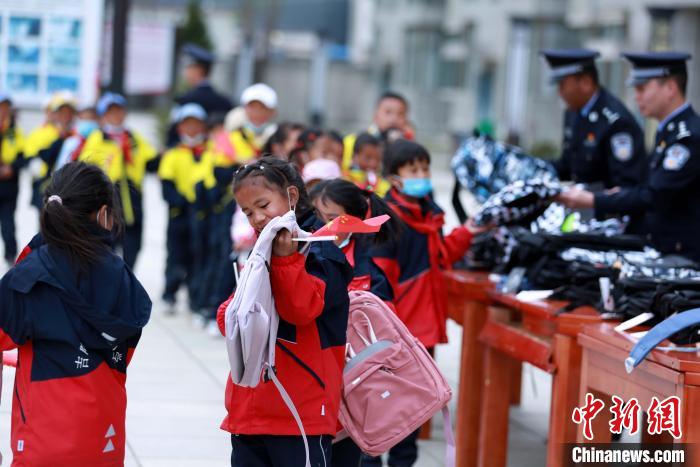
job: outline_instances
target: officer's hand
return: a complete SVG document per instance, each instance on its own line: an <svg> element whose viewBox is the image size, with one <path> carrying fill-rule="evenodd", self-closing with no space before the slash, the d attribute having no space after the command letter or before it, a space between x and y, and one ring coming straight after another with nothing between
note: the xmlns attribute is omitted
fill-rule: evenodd
<svg viewBox="0 0 700 467"><path fill-rule="evenodd" d="M572 188L563 192L554 199L565 206L572 209L588 209L593 208L595 199L593 193L588 191L577 188Z"/></svg>
<svg viewBox="0 0 700 467"><path fill-rule="evenodd" d="M289 256L293 254L297 251L296 243L292 241L292 234L288 229L283 229L278 232L273 241L272 251L274 256L279 256L284 257Z"/></svg>
<svg viewBox="0 0 700 467"><path fill-rule="evenodd" d="M621 189L618 185L618 187L614 187L610 189L606 190L605 189L605 194L608 195L613 195L621 191Z"/></svg>
<svg viewBox="0 0 700 467"><path fill-rule="evenodd" d="M10 178L14 175L14 171L12 167L8 165L3 165L1 166L0 167L0 180L6 180Z"/></svg>
<svg viewBox="0 0 700 467"><path fill-rule="evenodd" d="M473 218L469 218L464 225L471 234L475 236L493 229L496 226L492 224L481 226L476 224Z"/></svg>

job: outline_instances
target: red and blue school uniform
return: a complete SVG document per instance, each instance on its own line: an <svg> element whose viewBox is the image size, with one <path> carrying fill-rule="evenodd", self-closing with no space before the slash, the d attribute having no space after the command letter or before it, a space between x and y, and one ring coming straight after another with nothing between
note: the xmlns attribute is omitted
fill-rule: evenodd
<svg viewBox="0 0 700 467"><path fill-rule="evenodd" d="M364 234L355 234L351 238L348 244L342 248L348 262L353 270L353 277L351 282L348 287L348 291L369 291L384 301L390 304L394 298L394 294L391 286L384 272L374 261L371 256L373 247L372 235Z"/></svg>
<svg viewBox="0 0 700 467"><path fill-rule="evenodd" d="M280 318L277 340L276 359L276 373L298 410L312 449L312 461L329 449L331 439L336 433L345 358L346 333L349 305L347 288L352 279L352 271L343 253L330 242L311 243L307 255L298 252L286 257L272 256L270 264L270 280L276 308ZM304 451L298 427L277 389L271 381L262 382L255 388L236 386L229 377L227 381L225 403L228 414L220 428L233 434L233 465L256 465L262 461L272 465L304 465ZM299 218L301 228L308 231L323 226L311 213ZM219 307L217 321L221 332L225 333L225 310L231 298ZM276 457L284 460L275 464Z"/></svg>
<svg viewBox="0 0 700 467"><path fill-rule="evenodd" d="M11 441L14 466L56 465L123 466L125 452L126 370L151 311L151 302L145 290L119 257L106 251L100 262L82 270L77 269L63 251L42 244L39 236L23 252L21 261L0 280L0 351L19 348L13 395Z"/></svg>
<svg viewBox="0 0 700 467"><path fill-rule="evenodd" d="M393 188L384 199L406 225L399 240L375 248L372 254L375 262L383 269L394 291L394 304L398 315L414 336L420 340L428 349L438 344L447 342L446 329L447 312L446 291L441 271L451 268L452 264L462 258L470 246L472 235L466 227L462 226L455 229L448 235L443 235L444 213L438 205L429 197L414 201L408 199Z"/></svg>

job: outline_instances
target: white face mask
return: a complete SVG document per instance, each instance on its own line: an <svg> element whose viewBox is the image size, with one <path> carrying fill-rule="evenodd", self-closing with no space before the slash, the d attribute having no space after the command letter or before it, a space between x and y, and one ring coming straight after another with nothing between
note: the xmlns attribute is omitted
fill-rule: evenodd
<svg viewBox="0 0 700 467"><path fill-rule="evenodd" d="M338 248L342 249L349 245L351 239L352 233L350 233L338 246Z"/></svg>
<svg viewBox="0 0 700 467"><path fill-rule="evenodd" d="M116 135L120 134L124 132L124 127L121 125L103 124L103 129L106 133Z"/></svg>
<svg viewBox="0 0 700 467"><path fill-rule="evenodd" d="M191 136L184 134L180 135L181 143L189 147L195 147L203 143L205 139L205 135L201 133L195 136Z"/></svg>

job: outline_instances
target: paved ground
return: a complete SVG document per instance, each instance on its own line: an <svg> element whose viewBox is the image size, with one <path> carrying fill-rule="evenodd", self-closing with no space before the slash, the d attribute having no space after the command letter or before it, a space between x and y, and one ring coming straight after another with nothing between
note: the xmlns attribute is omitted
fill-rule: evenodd
<svg viewBox="0 0 700 467"><path fill-rule="evenodd" d="M162 304L159 299L162 286L165 255L165 210L157 180L148 177L145 185L146 215L144 247L136 268L136 273L145 285L155 303L153 313L130 367L127 385L129 402L127 414L127 466L162 467L229 466L230 448L228 436L218 428L224 414L223 396L227 370L227 358L222 339L211 338L193 324L184 308L176 317L164 317ZM523 371L522 406L511 409L511 428L509 440L509 467L544 466L550 384L549 376L527 365ZM459 371L460 328L450 321L448 328L450 344L438 347L437 360L452 386L456 389ZM3 374L5 382L0 407L0 451L5 456L4 465L10 464L9 433L11 392L14 370L6 368ZM419 467L436 467L444 465L444 443L441 419L435 418L433 440L420 442ZM17 215L19 244L26 243L37 229L37 214L28 204L28 180L24 180ZM440 204L450 212L449 193L451 180L445 158L436 160L434 178ZM152 121L144 116L134 116L132 125L154 140ZM36 121L37 116L27 116L22 120L30 123ZM453 225L456 221L451 214L447 221Z"/></svg>

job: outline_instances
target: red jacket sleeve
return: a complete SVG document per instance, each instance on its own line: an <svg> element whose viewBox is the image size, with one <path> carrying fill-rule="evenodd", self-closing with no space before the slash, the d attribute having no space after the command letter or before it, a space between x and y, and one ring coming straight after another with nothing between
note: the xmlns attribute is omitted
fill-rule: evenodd
<svg viewBox="0 0 700 467"><path fill-rule="evenodd" d="M11 339L9 335L5 333L1 328L0 331L0 372L2 366L1 362L2 356L2 351L9 350L16 348L17 344Z"/></svg>
<svg viewBox="0 0 700 467"><path fill-rule="evenodd" d="M465 226L460 226L452 231L449 235L444 238L444 243L446 247L448 256L448 262L451 264L457 262L465 255L469 248L473 237L471 232Z"/></svg>
<svg viewBox="0 0 700 467"><path fill-rule="evenodd" d="M221 304L217 310L216 318L217 324L222 335L225 336L225 313L228 306L235 294L232 294L226 301Z"/></svg>
<svg viewBox="0 0 700 467"><path fill-rule="evenodd" d="M398 288L400 273L400 269L399 264L397 260L393 258L383 257L374 257L372 260L384 273L395 295Z"/></svg>
<svg viewBox="0 0 700 467"><path fill-rule="evenodd" d="M283 320L295 325L307 325L320 316L324 308L325 283L319 278L307 272L305 267L306 257L298 252L286 257L273 256L271 260L270 274L271 286L278 313Z"/></svg>

